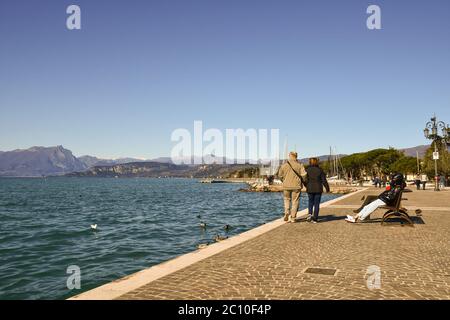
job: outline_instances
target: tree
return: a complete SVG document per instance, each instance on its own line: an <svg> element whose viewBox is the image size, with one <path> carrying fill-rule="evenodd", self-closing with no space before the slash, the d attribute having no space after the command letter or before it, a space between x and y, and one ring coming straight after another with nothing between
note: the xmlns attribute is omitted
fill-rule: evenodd
<svg viewBox="0 0 450 320"><path fill-rule="evenodd" d="M417 160L415 157L403 156L393 163L390 167L390 171L393 172L398 172L406 174L411 173L417 173Z"/></svg>
<svg viewBox="0 0 450 320"><path fill-rule="evenodd" d="M437 145L437 150L438 148L440 158L437 162L438 172L439 175L450 175L450 155L448 151L448 147L438 140ZM435 149L434 144L437 142L433 142L429 149L426 152L423 162L423 171L430 177L435 177L435 162L433 159L433 153Z"/></svg>
<svg viewBox="0 0 450 320"><path fill-rule="evenodd" d="M355 179L361 178L368 175L375 176L389 175L394 172L409 173L415 173L417 170L416 158L406 156L401 152L393 148L388 149L376 149L361 153L356 153L348 156L342 157L341 162L343 169L351 176ZM329 163L325 161L324 168L329 167Z"/></svg>

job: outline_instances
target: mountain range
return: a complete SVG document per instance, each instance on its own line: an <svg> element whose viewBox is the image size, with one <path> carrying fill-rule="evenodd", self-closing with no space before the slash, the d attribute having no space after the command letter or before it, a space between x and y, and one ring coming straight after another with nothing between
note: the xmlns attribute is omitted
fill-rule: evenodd
<svg viewBox="0 0 450 320"><path fill-rule="evenodd" d="M146 160L131 158L120 158L112 160L113 159L104 159L98 158L94 156L85 155L77 158L84 164L86 168L89 168L95 166L101 166L114 165L127 163L136 162L145 162L150 160Z"/></svg>
<svg viewBox="0 0 450 320"><path fill-rule="evenodd" d="M41 147L37 146L26 149L19 149L11 151L0 151L0 176L21 177L31 177L55 175L62 175L73 172L81 172L86 170L91 167L101 165L113 165L134 162L139 162L143 160L131 158L124 158L112 160L110 159L102 159L91 156L87 156L75 157L70 150L69 150L60 145L55 147Z"/></svg>
<svg viewBox="0 0 450 320"><path fill-rule="evenodd" d="M176 171L175 176L195 175L202 174L214 167L214 172L222 172L218 165L203 166L199 165L195 166L175 165L169 157L162 157L154 159L145 160L132 158L108 159L103 159L88 155L77 157L73 155L71 151L60 145L53 147L43 147L35 146L28 149L19 149L11 151L0 151L0 176L15 177L35 177L57 175L64 175L76 172L86 172L80 175L96 175L92 169L96 167L98 172L110 172L106 175L116 175L114 170L125 170L123 175L127 176L134 170L138 170L144 176L152 175L165 176L169 172ZM413 148L401 149L406 155L415 157L417 152L422 158L429 146L421 145ZM221 165L227 170L246 167L246 165ZM225 159L211 155L209 159L214 159L218 163L222 163ZM324 155L319 157L322 161L328 159L328 155ZM116 165L130 164L119 169ZM309 159L305 158L299 160L306 163Z"/></svg>
<svg viewBox="0 0 450 320"><path fill-rule="evenodd" d="M55 147L33 147L23 150L19 149L0 153L0 176L11 176L28 177L48 175L57 175L77 171L82 171L86 169L86 165L80 160L74 156L70 150L65 149L61 146L57 146Z"/></svg>
<svg viewBox="0 0 450 320"><path fill-rule="evenodd" d="M426 152L430 146L431 145L420 145L420 146L409 148L401 149L401 150L406 156L415 157L416 157L418 153L419 157L419 158L423 158L425 156Z"/></svg>

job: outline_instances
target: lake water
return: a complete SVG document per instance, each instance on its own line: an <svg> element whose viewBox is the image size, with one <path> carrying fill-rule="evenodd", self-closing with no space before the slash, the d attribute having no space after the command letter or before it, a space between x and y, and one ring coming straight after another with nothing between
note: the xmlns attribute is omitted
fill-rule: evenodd
<svg viewBox="0 0 450 320"><path fill-rule="evenodd" d="M74 295L196 249L198 243L212 242L215 235L235 235L280 217L283 211L281 193L253 193L236 191L244 184L203 184L191 179L119 179L97 178L49 178L45 179L1 178L0 186L0 299L63 299ZM71 265L77 265L81 271L81 289L68 290L66 283L68 276L67 267ZM90 229L90 224L98 224L98 232ZM208 225L204 231L199 225L202 220ZM305 208L306 200L302 194L301 207ZM325 195L323 202L337 196ZM223 230L227 223L233 228L228 231Z"/></svg>

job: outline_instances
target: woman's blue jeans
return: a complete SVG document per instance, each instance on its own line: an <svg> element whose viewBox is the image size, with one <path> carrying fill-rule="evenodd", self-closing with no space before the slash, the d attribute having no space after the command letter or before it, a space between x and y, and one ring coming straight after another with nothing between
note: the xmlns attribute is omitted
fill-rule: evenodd
<svg viewBox="0 0 450 320"><path fill-rule="evenodd" d="M308 193L309 202L308 211L310 216L312 216L313 221L317 221L319 214L321 198L322 194L320 193Z"/></svg>

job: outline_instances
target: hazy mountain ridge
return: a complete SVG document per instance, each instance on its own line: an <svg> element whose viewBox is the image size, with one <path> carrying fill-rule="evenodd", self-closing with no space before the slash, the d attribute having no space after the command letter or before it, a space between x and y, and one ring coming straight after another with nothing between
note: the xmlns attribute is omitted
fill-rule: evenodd
<svg viewBox="0 0 450 320"><path fill-rule="evenodd" d="M78 159L74 156L70 150L65 149L61 146L54 147L33 147L25 150L21 149L3 152L0 153L0 176L17 176L30 177L48 175L60 175L76 171L82 171L86 169L86 166Z"/></svg>
<svg viewBox="0 0 450 320"><path fill-rule="evenodd" d="M236 172L254 168L254 165L222 164L198 165L194 166L190 165L177 165L170 163L147 161L149 162L139 162L120 164L109 166L95 166L83 172L75 172L67 174L67 176L76 177L115 177L119 178L126 177L132 177L137 178L144 177L148 178L167 177L203 178L208 177L230 177Z"/></svg>
<svg viewBox="0 0 450 320"><path fill-rule="evenodd" d="M422 145L418 146L409 148L399 149L399 151L403 152L406 156L415 157L417 156L417 152L419 154L419 158L423 158L424 157L426 152L430 146L431 145Z"/></svg>
<svg viewBox="0 0 450 320"><path fill-rule="evenodd" d="M239 170L252 165L224 164L226 159L222 157L206 156L209 161L219 163L210 165L194 165L190 164L175 165L170 157L161 157L150 160L146 160L131 158L109 159L103 159L88 155L79 157L75 157L70 150L66 149L62 145L54 147L32 147L28 149L20 149L9 151L0 151L0 176L21 177L34 177L54 175L63 175L73 173L80 176L94 176L98 175L113 176L128 176L134 173L138 176L202 176L215 175L219 176L228 174L230 170ZM418 151L419 157L423 157L429 146L425 145L421 145L416 147L400 149L405 155L415 157ZM330 155L323 155L318 157L322 161L327 161ZM308 162L309 158L303 158L299 160L304 163ZM130 164L127 166L119 167L125 164ZM198 162L200 158L194 158ZM183 159L186 160L195 160L193 159ZM342 154L340 157L346 156ZM143 163L146 165L138 165Z"/></svg>
<svg viewBox="0 0 450 320"><path fill-rule="evenodd" d="M328 161L330 159L330 155L321 155L316 157L319 159L319 162ZM303 158L299 159L299 161L304 164L308 164L310 158ZM333 155L341 158L347 155L345 154L339 154L337 155Z"/></svg>
<svg viewBox="0 0 450 320"><path fill-rule="evenodd" d="M84 163L87 168L89 168L95 166L103 166L121 164L135 162L139 162L152 161L150 160L144 160L132 158L105 159L99 158L98 158L94 156L85 155L85 156L78 157L79 160Z"/></svg>
<svg viewBox="0 0 450 320"><path fill-rule="evenodd" d="M187 166L180 166L169 163L153 162L149 161L147 162L135 162L120 164L94 166L83 172L75 172L67 174L67 176L88 177L150 177L169 176L180 177L185 176L184 172L187 171Z"/></svg>

